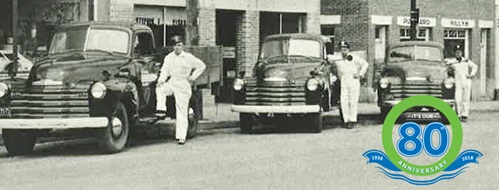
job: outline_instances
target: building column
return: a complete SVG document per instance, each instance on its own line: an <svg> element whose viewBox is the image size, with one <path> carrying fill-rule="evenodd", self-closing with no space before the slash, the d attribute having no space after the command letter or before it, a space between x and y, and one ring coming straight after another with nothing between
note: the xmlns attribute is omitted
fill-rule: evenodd
<svg viewBox="0 0 499 190"><path fill-rule="evenodd" d="M110 0L110 21L119 21L130 22L134 22L134 5L132 2L116 0Z"/></svg>
<svg viewBox="0 0 499 190"><path fill-rule="evenodd" d="M260 34L260 15L259 11L253 10L247 10L237 22L237 32L236 36L237 40L236 47L236 56L237 62L238 72L245 71L247 77L252 75L252 73L254 64L256 63L258 59Z"/></svg>
<svg viewBox="0 0 499 190"><path fill-rule="evenodd" d="M198 22L199 42L198 40L200 46L215 46L216 44L216 9L213 7L200 7L199 12Z"/></svg>
<svg viewBox="0 0 499 190"><path fill-rule="evenodd" d="M316 11L318 12L308 12L305 17L306 18L305 20L306 22L304 23L305 25L303 32L308 33L317 34L321 34L320 21L320 11Z"/></svg>

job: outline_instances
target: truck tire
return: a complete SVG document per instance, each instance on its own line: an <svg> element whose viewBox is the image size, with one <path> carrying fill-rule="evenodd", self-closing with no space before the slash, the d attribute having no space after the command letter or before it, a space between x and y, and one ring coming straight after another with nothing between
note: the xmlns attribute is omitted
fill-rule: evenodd
<svg viewBox="0 0 499 190"><path fill-rule="evenodd" d="M3 128L2 133L4 144L9 154L13 156L22 155L32 153L37 140L37 137L35 132L31 130L9 129L4 129Z"/></svg>
<svg viewBox="0 0 499 190"><path fill-rule="evenodd" d="M309 125L311 132L316 133L321 133L321 132L323 128L323 121L322 112L318 112L320 113L310 113L305 116L306 117L307 125Z"/></svg>
<svg viewBox="0 0 499 190"><path fill-rule="evenodd" d="M380 118L379 118L382 123L384 122L388 114L391 110L391 108L385 107L381 107L380 110Z"/></svg>
<svg viewBox="0 0 499 190"><path fill-rule="evenodd" d="M252 128L255 123L254 119L252 115L247 113L240 113L240 120L239 125L241 134L250 134L252 130Z"/></svg>
<svg viewBox="0 0 499 190"><path fill-rule="evenodd" d="M188 117L189 124L188 128L187 139L191 139L197 136L197 134L199 127L199 118L200 116L198 111L196 111L196 109L192 107L190 107Z"/></svg>
<svg viewBox="0 0 499 190"><path fill-rule="evenodd" d="M103 129L100 129L100 140L99 145L102 150L107 153L116 153L121 151L124 149L128 139L129 131L129 123L128 116L126 108L120 101L116 106L111 117L109 117L109 121L107 127Z"/></svg>

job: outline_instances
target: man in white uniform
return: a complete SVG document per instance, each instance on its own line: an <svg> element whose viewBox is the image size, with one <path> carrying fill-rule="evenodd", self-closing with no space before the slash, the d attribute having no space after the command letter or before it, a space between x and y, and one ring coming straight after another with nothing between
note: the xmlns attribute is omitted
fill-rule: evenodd
<svg viewBox="0 0 499 190"><path fill-rule="evenodd" d="M206 67L203 61L202 61L191 54L184 51L184 42L178 37L176 37L172 40L174 45L174 51L165 56L158 81L156 91L157 99L157 103L156 107L157 111L156 115L160 118L166 118L166 100L167 96L174 95L176 104L176 141L181 145L185 143L188 129L188 112L189 104L192 93L192 82L196 80L204 71Z"/></svg>
<svg viewBox="0 0 499 190"><path fill-rule="evenodd" d="M478 67L475 63L468 59L463 56L463 51L459 45L454 48L455 54L455 58L451 59L447 62L450 66L453 71L454 75L455 83L455 95L456 107L459 117L462 122L466 122L469 115L469 110L471 94L471 85L472 79L475 75L477 73Z"/></svg>
<svg viewBox="0 0 499 190"><path fill-rule="evenodd" d="M340 80L341 89L340 101L343 118L346 128L351 129L357 124L358 103L360 92L360 81L364 76L367 71L369 65L366 60L350 53L350 46L347 42L342 41L339 46L341 49L342 59L334 61L338 72L338 77Z"/></svg>

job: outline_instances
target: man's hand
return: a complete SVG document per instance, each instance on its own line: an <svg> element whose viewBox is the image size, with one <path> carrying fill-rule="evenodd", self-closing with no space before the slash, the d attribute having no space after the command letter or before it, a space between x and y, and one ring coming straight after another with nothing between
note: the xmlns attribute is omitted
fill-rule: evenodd
<svg viewBox="0 0 499 190"><path fill-rule="evenodd" d="M163 85L166 83L163 81L158 81L157 85L156 86L158 87Z"/></svg>
<svg viewBox="0 0 499 190"><path fill-rule="evenodd" d="M358 74L354 74L353 77L355 79L360 79L360 75Z"/></svg>

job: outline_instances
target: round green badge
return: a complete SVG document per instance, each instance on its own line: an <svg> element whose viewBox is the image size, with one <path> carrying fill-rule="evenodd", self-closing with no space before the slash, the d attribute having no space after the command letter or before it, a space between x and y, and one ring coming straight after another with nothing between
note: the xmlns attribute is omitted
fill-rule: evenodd
<svg viewBox="0 0 499 190"><path fill-rule="evenodd" d="M429 176L437 174L447 168L457 157L461 148L462 142L462 127L459 119L452 107L442 100L438 98L430 96L415 96L404 99L391 109L384 122L382 132L382 138L383 146L387 156L394 165L406 173L417 176ZM397 118L406 110L415 106L431 106L438 110L449 120L452 131L452 141L447 153L437 162L427 165L415 165L403 159L396 149L392 140L393 130Z"/></svg>

